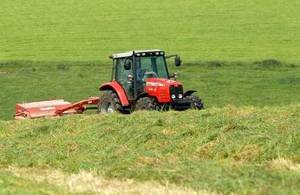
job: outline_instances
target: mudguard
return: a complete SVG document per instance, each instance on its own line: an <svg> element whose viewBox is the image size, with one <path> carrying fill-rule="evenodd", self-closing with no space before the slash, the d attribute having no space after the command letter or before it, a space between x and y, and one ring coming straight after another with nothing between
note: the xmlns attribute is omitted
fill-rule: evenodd
<svg viewBox="0 0 300 195"><path fill-rule="evenodd" d="M190 90L186 91L183 95L183 97L186 97L191 95L196 92L198 91L193 90Z"/></svg>
<svg viewBox="0 0 300 195"><path fill-rule="evenodd" d="M112 81L112 82L105 83L100 86L99 89L101 91L108 90L112 90L116 92L119 98L122 105L123 106L128 106L130 105L128 99L124 90L120 84L116 81Z"/></svg>

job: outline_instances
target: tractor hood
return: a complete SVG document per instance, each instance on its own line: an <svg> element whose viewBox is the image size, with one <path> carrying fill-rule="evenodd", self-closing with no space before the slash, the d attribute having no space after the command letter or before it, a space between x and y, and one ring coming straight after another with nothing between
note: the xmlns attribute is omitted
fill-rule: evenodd
<svg viewBox="0 0 300 195"><path fill-rule="evenodd" d="M166 87L173 86L178 87L183 85L179 82L172 80L161 78L149 78L147 79L146 80L146 86L159 87Z"/></svg>

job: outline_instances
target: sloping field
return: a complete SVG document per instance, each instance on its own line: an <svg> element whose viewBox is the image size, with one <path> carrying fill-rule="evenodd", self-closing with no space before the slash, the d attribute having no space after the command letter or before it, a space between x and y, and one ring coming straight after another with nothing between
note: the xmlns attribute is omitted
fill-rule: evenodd
<svg viewBox="0 0 300 195"><path fill-rule="evenodd" d="M74 61L107 61L109 53L137 48L161 48L171 52L180 53L186 61L213 60L240 61L250 61L273 58L283 61L298 63L300 59L299 55L300 49L300 11L300 4L298 0L242 0L198 0L180 1L166 0L162 1L156 0L141 1L137 0L120 0L116 1L102 0L86 0L82 1L70 0L53 0L49 1L29 0L1 0L0 5L1 9L0 16L0 61L24 60L57 61L67 60Z"/></svg>
<svg viewBox="0 0 300 195"><path fill-rule="evenodd" d="M164 186L170 184L196 191L229 193L234 192L241 193L298 194L300 179L300 119L300 105L292 105L284 107L267 107L263 108L247 107L238 108L231 106L223 108L213 108L199 112L198 111L157 113L158 112L137 112L132 115L107 115L73 116L55 119L0 122L0 163L3 171L21 177L22 173L35 172L26 170L32 167L36 169L60 170L68 174L76 174L81 171L91 172L97 177L108 179L114 178L120 180L132 179L136 182L151 182L160 183Z"/></svg>

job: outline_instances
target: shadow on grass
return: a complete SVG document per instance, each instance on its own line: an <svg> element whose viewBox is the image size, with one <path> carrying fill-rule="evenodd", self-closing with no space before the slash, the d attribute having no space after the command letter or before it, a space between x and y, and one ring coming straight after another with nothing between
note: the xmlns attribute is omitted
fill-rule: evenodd
<svg viewBox="0 0 300 195"><path fill-rule="evenodd" d="M291 68L295 68L300 67L300 64L295 64L287 63L280 61L276 59L266 59L264 60L251 62L231 61L222 61L218 60L208 61L188 61L184 62L184 66L198 66L210 68L218 68L230 66L241 66L257 68L269 70L267 69L275 69L287 67ZM29 68L42 66L43 67L51 66L51 67L55 66L59 70L64 71L68 71L70 66L82 66L86 67L101 66L111 66L111 62L103 61L25 61L19 60L21 61L0 61L0 68L11 67L23 67L21 68L31 67ZM169 62L169 66L173 66L174 62Z"/></svg>
<svg viewBox="0 0 300 195"><path fill-rule="evenodd" d="M248 67L257 69L257 68L261 69L268 70L283 68L287 67L290 68L295 68L300 67L300 65L298 64L294 64L282 62L278 60L274 59L265 59L265 60L250 62L252 61L247 62L235 61L220 61L216 60L212 61L203 61L187 62L183 64L186 66L198 66L210 68L232 67L236 66L237 67Z"/></svg>
<svg viewBox="0 0 300 195"><path fill-rule="evenodd" d="M65 70L69 67L67 66L97 66L110 65L110 63L99 61L25 61L19 60L21 61L0 61L0 68L3 67L20 67L24 68L25 67L44 66L55 66L60 70Z"/></svg>

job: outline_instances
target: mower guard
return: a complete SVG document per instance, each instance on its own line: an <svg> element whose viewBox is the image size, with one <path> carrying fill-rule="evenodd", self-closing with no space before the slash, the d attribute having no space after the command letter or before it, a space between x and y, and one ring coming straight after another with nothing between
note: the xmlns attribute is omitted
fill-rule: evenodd
<svg viewBox="0 0 300 195"><path fill-rule="evenodd" d="M44 101L27 103L17 104L16 106L16 110L15 119L19 120L24 119L30 119L46 117L53 117L65 115L70 114L78 114L82 113L87 109L86 105L97 105L100 101L99 97L91 97L89 98L75 103L71 103L62 99L56 100Z"/></svg>

